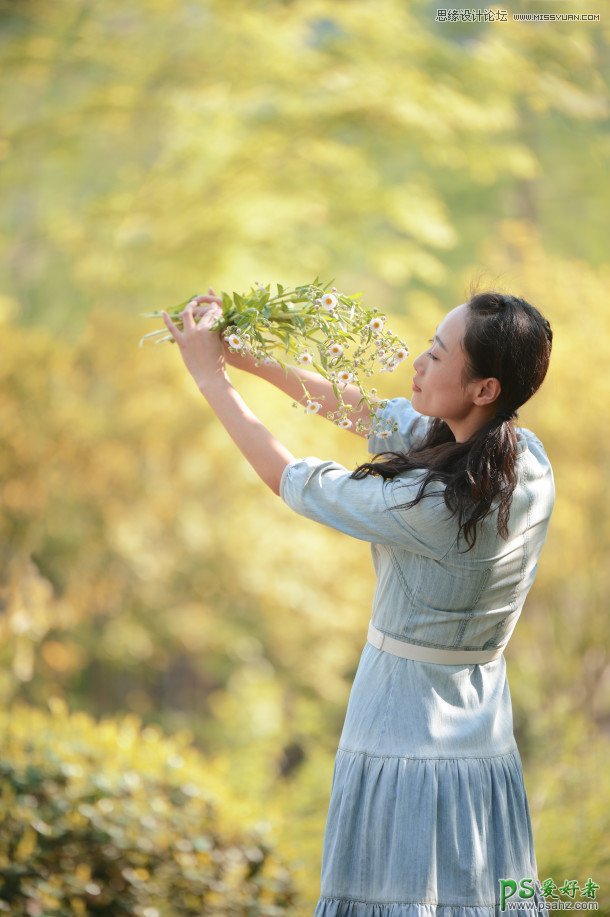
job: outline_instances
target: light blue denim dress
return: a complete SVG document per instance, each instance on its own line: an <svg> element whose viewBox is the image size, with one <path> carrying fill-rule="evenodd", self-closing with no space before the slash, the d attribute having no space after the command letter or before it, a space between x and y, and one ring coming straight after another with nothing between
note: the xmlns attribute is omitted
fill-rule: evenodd
<svg viewBox="0 0 610 917"><path fill-rule="evenodd" d="M513 879L518 890L510 898L512 913L527 917L548 912L540 887L521 759L513 732L512 708L504 654L487 663L447 664L424 662L391 654L365 642L349 698L335 762L323 845L320 895L313 917L487 917L500 915L500 879ZM415 497L423 470L407 471L389 482L376 475L357 480L339 463L310 456L289 462L281 478L280 496L294 511L370 544L377 579L371 620L384 634L426 647L480 649L504 646L512 634L535 576L555 499L553 473L543 445L530 430L517 427L519 481L513 495L507 542L497 534L496 511L478 529L476 546L469 553L463 537L457 545L457 519L445 508L440 481L428 485L429 496L412 509L394 510L387 508ZM421 439L431 419L416 412L407 398L396 397L377 409L377 418L398 421L398 431L384 439L374 434L368 440L368 452L405 451ZM534 894L527 901L519 896L521 879L530 879Z"/></svg>

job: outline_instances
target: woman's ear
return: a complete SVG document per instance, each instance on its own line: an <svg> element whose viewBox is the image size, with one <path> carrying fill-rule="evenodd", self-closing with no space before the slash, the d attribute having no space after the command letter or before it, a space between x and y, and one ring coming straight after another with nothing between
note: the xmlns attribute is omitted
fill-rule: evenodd
<svg viewBox="0 0 610 917"><path fill-rule="evenodd" d="M482 407L490 405L497 400L501 393L501 385L498 379L494 377L490 377L480 381L473 397L474 403Z"/></svg>

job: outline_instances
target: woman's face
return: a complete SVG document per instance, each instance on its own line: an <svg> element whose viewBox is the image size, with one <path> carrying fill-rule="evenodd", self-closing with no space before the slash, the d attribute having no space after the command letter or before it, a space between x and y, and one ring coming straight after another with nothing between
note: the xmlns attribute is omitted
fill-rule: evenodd
<svg viewBox="0 0 610 917"><path fill-rule="evenodd" d="M462 374L465 368L465 355L461 345L466 326L467 304L464 303L450 311L443 319L436 330L431 346L414 361L415 376L413 389L411 401L415 410L422 414L443 419L451 428L457 441L465 441L496 412L493 403L500 392L500 384L496 378L476 380L462 388Z"/></svg>

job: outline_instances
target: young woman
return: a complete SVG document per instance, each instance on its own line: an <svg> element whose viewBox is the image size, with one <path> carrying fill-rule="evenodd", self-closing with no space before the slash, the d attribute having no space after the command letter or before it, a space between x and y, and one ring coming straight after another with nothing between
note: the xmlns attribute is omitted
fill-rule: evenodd
<svg viewBox="0 0 610 917"><path fill-rule="evenodd" d="M543 446L532 431L512 424L518 408L532 397L546 376L552 345L552 329L538 310L522 299L492 291L477 294L445 315L426 351L415 359L412 400L397 395L375 413L398 421L398 431L385 439L370 435L367 448L376 458L351 472L336 462L315 457L295 458L251 413L225 375L225 360L268 379L298 401L302 396L298 376L306 380L311 396L325 394L325 408L336 409L332 388L321 377L302 369L247 365L245 357L228 354L219 335L208 329L220 312L212 289L183 311L184 330L180 333L165 313L164 318L198 387L260 477L297 513L370 543L377 581L370 625L351 692L335 762L322 857L321 891L314 917L488 917L501 913L502 897L516 914L548 913L539 885L530 817L520 756L513 732L511 701L504 652L533 582L554 503L554 476ZM360 392L351 386L344 399L356 410Z"/></svg>

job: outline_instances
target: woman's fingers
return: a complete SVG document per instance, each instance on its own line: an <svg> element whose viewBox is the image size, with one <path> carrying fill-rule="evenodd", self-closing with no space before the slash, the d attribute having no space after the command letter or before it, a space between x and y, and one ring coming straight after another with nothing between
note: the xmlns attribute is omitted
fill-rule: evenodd
<svg viewBox="0 0 610 917"><path fill-rule="evenodd" d="M199 317L198 325L208 328L211 328L216 322L218 318L222 316L222 310L217 304L212 304L207 306L202 306L199 310L195 310L195 312Z"/></svg>
<svg viewBox="0 0 610 917"><path fill-rule="evenodd" d="M193 310L195 305L195 301L191 300L182 311L181 314L185 331L194 329L195 325L193 314Z"/></svg>
<svg viewBox="0 0 610 917"><path fill-rule="evenodd" d="M211 303L213 302L221 306L222 302L221 297L217 296L212 288L210 286L208 294L196 296L191 300L197 304L202 303Z"/></svg>
<svg viewBox="0 0 610 917"><path fill-rule="evenodd" d="M167 312L162 311L162 317L175 342L179 343L184 339L184 332L195 330L199 322L195 322L195 316L200 319L206 315L206 325L213 323L222 312L222 299L214 294L214 290L210 286L208 295L194 296L179 314L182 319L183 331L181 332L172 320Z"/></svg>
<svg viewBox="0 0 610 917"><path fill-rule="evenodd" d="M180 336L181 338L181 333L176 326L172 320L167 312L162 311L162 315L164 322L171 334L174 341L178 343Z"/></svg>
<svg viewBox="0 0 610 917"><path fill-rule="evenodd" d="M195 305L206 304L214 304L219 306L221 305L221 301L218 297L206 296L198 297L194 300Z"/></svg>
<svg viewBox="0 0 610 917"><path fill-rule="evenodd" d="M207 294L193 297L189 305L193 304L193 315L201 320L196 324L201 324L204 317L206 318L205 325L210 325L218 316L222 315L222 299L216 295L214 289L210 287Z"/></svg>

